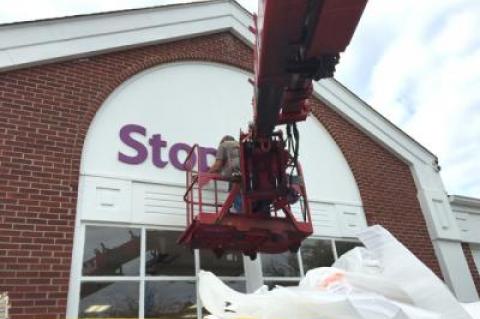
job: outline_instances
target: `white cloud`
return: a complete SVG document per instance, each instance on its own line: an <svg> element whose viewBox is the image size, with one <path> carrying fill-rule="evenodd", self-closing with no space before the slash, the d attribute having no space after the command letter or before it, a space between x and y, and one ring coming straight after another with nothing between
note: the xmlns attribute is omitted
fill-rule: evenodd
<svg viewBox="0 0 480 319"><path fill-rule="evenodd" d="M438 156L443 169L442 175L448 191L452 193L480 197L480 101L480 39L477 34L480 29L480 2L473 0L425 0L421 1L409 0L398 2L370 0L360 26L349 50L342 59L337 77L375 108ZM363 52L369 52L372 56L365 56Z"/></svg>
<svg viewBox="0 0 480 319"><path fill-rule="evenodd" d="M28 21L49 18L101 12L127 9L138 8L171 4L185 3L205 0L0 0L0 23L7 23L21 21ZM257 10L257 0L239 0L238 2L248 10L252 12Z"/></svg>
<svg viewBox="0 0 480 319"><path fill-rule="evenodd" d="M1 0L0 5L0 23L7 23L11 22L35 20L49 18L101 12L146 7L169 4L173 4L198 1L201 0L67 0Z"/></svg>

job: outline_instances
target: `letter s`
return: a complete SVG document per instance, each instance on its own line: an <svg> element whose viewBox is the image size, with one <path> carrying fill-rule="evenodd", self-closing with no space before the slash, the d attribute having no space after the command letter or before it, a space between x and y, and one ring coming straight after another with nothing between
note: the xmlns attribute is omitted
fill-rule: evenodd
<svg viewBox="0 0 480 319"><path fill-rule="evenodd" d="M128 146L135 150L137 154L134 156L129 156L124 154L120 152L118 154L118 159L122 162L128 164L134 165L139 164L145 161L148 156L148 151L146 147L140 142L134 139L131 135L133 133L137 133L146 136L146 129L142 126L133 124L129 124L122 127L119 133L121 141Z"/></svg>

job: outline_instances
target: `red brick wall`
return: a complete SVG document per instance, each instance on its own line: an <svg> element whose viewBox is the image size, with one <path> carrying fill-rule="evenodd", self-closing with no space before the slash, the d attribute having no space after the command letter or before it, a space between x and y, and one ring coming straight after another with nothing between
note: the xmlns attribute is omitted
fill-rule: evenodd
<svg viewBox="0 0 480 319"><path fill-rule="evenodd" d="M231 35L225 33L195 39L102 55L91 58L34 67L0 74L0 291L8 291L13 305L12 318L63 318L65 313L73 237L80 158L84 139L92 119L104 100L117 86L137 72L158 64L181 60L202 60L231 64L244 69L251 69L251 52L249 48Z"/></svg>
<svg viewBox="0 0 480 319"><path fill-rule="evenodd" d="M409 167L361 131L348 122L326 105L318 101L313 101L313 113L325 127L336 142L346 159L352 171L360 192L368 224L379 224L385 227L413 252L438 275L442 275L437 261L416 194L417 190Z"/></svg>
<svg viewBox="0 0 480 319"><path fill-rule="evenodd" d="M474 260L471 249L470 245L467 243L462 243L462 248L464 253L471 273L475 284L476 289L479 295L480 295L480 275L477 267Z"/></svg>
<svg viewBox="0 0 480 319"><path fill-rule="evenodd" d="M193 39L100 55L94 57L0 73L0 291L8 290L13 303L12 318L63 318L65 314L75 215L80 159L85 136L93 117L107 96L126 79L145 69L158 64L181 60L203 60L229 64L248 70L252 67L251 50L227 32ZM416 190L408 167L324 105L317 103L315 113L340 146L357 180L369 223L380 223L387 227L439 274L438 268L415 194Z"/></svg>

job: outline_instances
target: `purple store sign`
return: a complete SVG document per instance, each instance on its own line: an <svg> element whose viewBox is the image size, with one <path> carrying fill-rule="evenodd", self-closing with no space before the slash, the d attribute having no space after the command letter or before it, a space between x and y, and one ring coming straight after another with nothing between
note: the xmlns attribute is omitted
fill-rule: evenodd
<svg viewBox="0 0 480 319"><path fill-rule="evenodd" d="M146 128L140 125L132 124L127 124L120 129L119 136L122 143L134 150L135 155L131 156L118 152L118 160L123 163L134 165L142 164L148 158L149 150L151 153L151 158L153 165L159 168L163 168L170 163L174 167L179 170L184 170L183 165L183 160L179 160L179 155L183 153L182 158L186 158L192 147L185 143L180 142L174 144L167 150L169 145L166 139L160 134L155 134L150 137L148 141L149 146L144 145L141 141L135 139L135 135L147 136ZM193 154L192 158L194 163L198 163L198 169L203 172L208 171L208 155L215 157L216 153L216 148L204 147L199 146L197 154Z"/></svg>

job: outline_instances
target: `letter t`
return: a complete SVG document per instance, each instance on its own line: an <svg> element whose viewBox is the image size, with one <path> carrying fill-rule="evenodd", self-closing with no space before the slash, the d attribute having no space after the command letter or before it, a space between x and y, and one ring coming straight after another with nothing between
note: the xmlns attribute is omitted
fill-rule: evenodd
<svg viewBox="0 0 480 319"><path fill-rule="evenodd" d="M167 141L162 140L161 135L162 134L154 134L149 140L149 144L151 145L152 149L152 161L155 166L159 168L161 168L165 167L168 163L168 161L163 161L162 158L161 153L161 149L167 146Z"/></svg>

